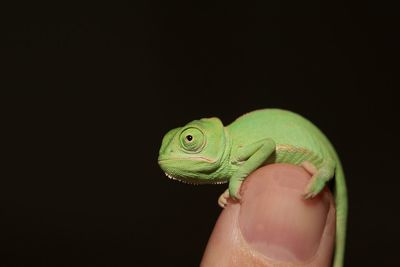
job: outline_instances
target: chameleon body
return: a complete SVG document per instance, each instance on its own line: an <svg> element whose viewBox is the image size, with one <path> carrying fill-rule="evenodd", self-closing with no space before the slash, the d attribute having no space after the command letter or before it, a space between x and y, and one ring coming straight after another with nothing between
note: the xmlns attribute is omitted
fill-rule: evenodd
<svg viewBox="0 0 400 267"><path fill-rule="evenodd" d="M308 199L313 197L322 191L327 182L335 176L336 233L334 267L343 267L347 210L347 193L343 169L334 148L324 134L313 124L303 117L295 113L280 109L262 109L245 114L226 126L217 118L206 118L193 121L184 126L171 130L164 136L159 154L158 163L168 177L184 182L196 184L229 182L229 187L219 199L219 204L225 207L227 198L240 199L240 187L245 178L252 172L263 165L271 163L288 163L302 166L313 176L304 192L304 197Z"/></svg>

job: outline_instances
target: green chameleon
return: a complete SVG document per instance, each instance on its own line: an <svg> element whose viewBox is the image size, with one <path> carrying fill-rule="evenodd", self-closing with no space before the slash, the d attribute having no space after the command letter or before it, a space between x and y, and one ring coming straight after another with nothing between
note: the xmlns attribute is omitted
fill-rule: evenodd
<svg viewBox="0 0 400 267"><path fill-rule="evenodd" d="M327 182L335 175L336 237L334 267L339 267L343 266L345 243L347 208L347 190L342 166L334 148L324 134L313 124L303 117L295 113L280 109L262 109L245 114L226 127L222 123L218 118L206 118L192 121L183 127L172 129L164 136L158 158L159 165L169 178L192 184L219 183L229 182L229 187L220 197L218 201L223 208L227 203L227 198L238 200L241 185L245 178L252 172L263 165L271 163L288 163L302 166L313 176L303 193L306 199L316 196L324 187Z"/></svg>

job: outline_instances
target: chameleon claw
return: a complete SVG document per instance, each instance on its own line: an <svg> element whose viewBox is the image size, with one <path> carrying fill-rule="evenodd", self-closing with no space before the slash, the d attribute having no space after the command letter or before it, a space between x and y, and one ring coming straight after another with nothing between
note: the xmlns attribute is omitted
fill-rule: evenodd
<svg viewBox="0 0 400 267"><path fill-rule="evenodd" d="M241 198L240 193L240 188L241 184L240 182L239 186L235 187L232 188L232 187L228 189L228 191L230 198L236 201L240 201Z"/></svg>
<svg viewBox="0 0 400 267"><path fill-rule="evenodd" d="M315 177L313 177L307 186L303 196L306 199L314 198L317 195L322 191L325 185L324 181Z"/></svg>
<svg viewBox="0 0 400 267"><path fill-rule="evenodd" d="M312 192L308 192L310 193L304 193L303 196L306 200L307 199L313 198L318 194L316 194Z"/></svg>
<svg viewBox="0 0 400 267"><path fill-rule="evenodd" d="M218 203L220 207L225 208L227 206L228 202L229 195L229 191L227 188L220 196L218 200Z"/></svg>
<svg viewBox="0 0 400 267"><path fill-rule="evenodd" d="M334 177L337 181L335 189L336 221L336 233L334 266L343 266L346 230L347 206L347 195L345 179L342 167L332 145L326 137L318 128L305 118L298 114L280 109L261 109L246 114L238 118L228 125L224 126L221 120L215 117L192 121L183 126L170 130L163 138L159 152L158 162L162 170L167 173L167 177L189 183L212 183L229 182L229 188L218 198L218 204L223 208L235 201L241 203L241 184L249 175L262 166L272 163L288 163L302 166L312 178L308 182L302 193L302 198L309 199L316 197L324 188L327 182Z"/></svg>

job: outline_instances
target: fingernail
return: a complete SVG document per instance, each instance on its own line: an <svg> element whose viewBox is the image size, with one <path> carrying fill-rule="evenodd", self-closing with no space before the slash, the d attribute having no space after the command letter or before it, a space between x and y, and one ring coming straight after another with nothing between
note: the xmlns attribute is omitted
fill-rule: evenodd
<svg viewBox="0 0 400 267"><path fill-rule="evenodd" d="M313 257L317 252L325 226L329 209L329 200L319 195L313 199L305 200L303 196L304 189L310 178L309 174L301 168L291 165L275 164L259 169L247 178L242 191L243 197L239 217L239 224L243 236L251 248L263 254L269 258L281 261L294 262L303 262Z"/></svg>

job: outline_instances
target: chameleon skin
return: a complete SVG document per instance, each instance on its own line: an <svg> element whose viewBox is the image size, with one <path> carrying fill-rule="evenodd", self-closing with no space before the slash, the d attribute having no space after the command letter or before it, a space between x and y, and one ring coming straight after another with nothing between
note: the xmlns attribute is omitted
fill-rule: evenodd
<svg viewBox="0 0 400 267"><path fill-rule="evenodd" d="M314 197L323 190L327 182L335 176L336 232L334 267L343 267L347 213L347 192L344 174L339 158L333 146L324 134L312 123L298 114L283 109L264 109L247 113L225 127L218 118L206 118L193 121L184 126L170 130L163 138L158 160L160 166L169 178L192 184L217 183L229 182L229 188L220 198L219 202L222 207L226 204L226 198L240 199L240 187L245 178L252 172L261 166L271 163L288 163L302 166L313 176L305 189L304 194L305 199Z"/></svg>

